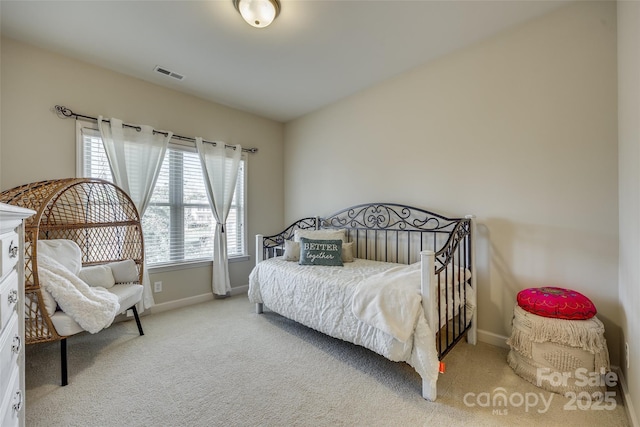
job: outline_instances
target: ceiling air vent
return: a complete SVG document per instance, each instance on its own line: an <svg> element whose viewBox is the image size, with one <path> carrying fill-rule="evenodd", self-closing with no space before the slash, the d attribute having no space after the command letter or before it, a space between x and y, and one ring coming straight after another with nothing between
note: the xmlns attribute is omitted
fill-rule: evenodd
<svg viewBox="0 0 640 427"><path fill-rule="evenodd" d="M176 73L165 68L160 66L156 66L153 70L161 74L171 77L175 79L180 80L184 79L184 76L180 74Z"/></svg>

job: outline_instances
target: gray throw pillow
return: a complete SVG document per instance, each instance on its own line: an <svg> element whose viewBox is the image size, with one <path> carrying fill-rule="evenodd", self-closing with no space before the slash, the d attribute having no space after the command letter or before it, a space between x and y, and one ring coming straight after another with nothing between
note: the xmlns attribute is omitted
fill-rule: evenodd
<svg viewBox="0 0 640 427"><path fill-rule="evenodd" d="M300 238L300 265L313 265L336 266L344 266L341 258L342 252L342 240L316 240L304 238Z"/></svg>

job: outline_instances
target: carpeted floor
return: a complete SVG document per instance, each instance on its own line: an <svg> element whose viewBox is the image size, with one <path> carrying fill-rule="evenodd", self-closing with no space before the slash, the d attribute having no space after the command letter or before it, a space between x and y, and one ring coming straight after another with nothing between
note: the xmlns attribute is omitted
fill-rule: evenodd
<svg viewBox="0 0 640 427"><path fill-rule="evenodd" d="M30 427L45 426L416 426L628 426L618 389L615 404L575 402L540 389L516 376L506 363L507 350L481 343L476 346L460 343L446 358L447 372L439 377L437 402L426 402L420 395L421 380L411 367L403 363L395 363L363 348L331 338L267 311L258 316L244 295L142 317L145 336L139 337L134 321L121 322L98 334L74 336L68 340L70 385L59 387L59 343L27 346L26 355L26 425ZM498 406L498 398L503 395L507 397L507 406Z"/></svg>

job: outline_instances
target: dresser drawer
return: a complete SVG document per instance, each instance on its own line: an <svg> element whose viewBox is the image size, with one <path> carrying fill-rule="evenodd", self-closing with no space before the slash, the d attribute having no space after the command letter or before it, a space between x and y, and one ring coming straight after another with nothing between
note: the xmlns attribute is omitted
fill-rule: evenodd
<svg viewBox="0 0 640 427"><path fill-rule="evenodd" d="M19 333L18 322L18 316L14 315L10 319L7 325L0 336L0 384L7 384L10 379L12 372L19 369L19 355L23 344Z"/></svg>
<svg viewBox="0 0 640 427"><path fill-rule="evenodd" d="M5 395L1 398L0 415L0 426L5 427L12 427L20 425L20 414L24 411L25 397L23 390L20 389L20 372L16 369L7 384Z"/></svg>
<svg viewBox="0 0 640 427"><path fill-rule="evenodd" d="M18 274L14 269L0 284L0 331L2 331L10 319L17 311L17 306L19 298L18 283Z"/></svg>
<svg viewBox="0 0 640 427"><path fill-rule="evenodd" d="M19 259L19 238L17 233L13 232L11 232L0 235L0 277L4 277L15 265Z"/></svg>

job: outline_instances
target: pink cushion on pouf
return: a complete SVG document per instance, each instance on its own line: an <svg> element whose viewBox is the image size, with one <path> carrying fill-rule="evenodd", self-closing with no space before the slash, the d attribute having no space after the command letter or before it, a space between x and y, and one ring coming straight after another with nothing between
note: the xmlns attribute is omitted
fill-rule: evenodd
<svg viewBox="0 0 640 427"><path fill-rule="evenodd" d="M555 287L544 287L540 288L531 288L520 291L517 296L517 302L520 307L530 313L544 317L572 320L586 320L596 315L596 308L590 299L578 292L573 290Z"/></svg>

